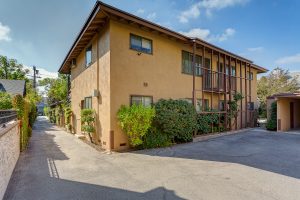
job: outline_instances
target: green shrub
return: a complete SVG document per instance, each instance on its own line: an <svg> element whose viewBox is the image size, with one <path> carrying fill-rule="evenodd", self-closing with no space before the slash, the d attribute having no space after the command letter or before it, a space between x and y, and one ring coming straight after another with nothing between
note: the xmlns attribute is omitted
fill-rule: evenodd
<svg viewBox="0 0 300 200"><path fill-rule="evenodd" d="M45 106L43 110L46 117L47 115L49 117L50 108L46 106Z"/></svg>
<svg viewBox="0 0 300 200"><path fill-rule="evenodd" d="M24 110L24 104L25 102L22 96L18 94L19 95L14 96L12 103L14 108L17 112L18 119L21 120L23 116Z"/></svg>
<svg viewBox="0 0 300 200"><path fill-rule="evenodd" d="M85 109L81 110L81 124L82 122L81 130L88 134L89 137L91 142L93 143L93 140L91 134L95 132L95 111L91 109Z"/></svg>
<svg viewBox="0 0 300 200"><path fill-rule="evenodd" d="M21 123L22 123L21 132L21 138L20 136L21 142L21 151L25 150L27 147L28 142L30 134L31 134L31 128L29 126L29 111L30 107L29 102L25 100L24 103L24 108Z"/></svg>
<svg viewBox="0 0 300 200"><path fill-rule="evenodd" d="M164 133L160 132L160 131L153 127L151 127L148 131L148 133L143 137L143 141L142 148L144 149L155 148L162 147L166 147L172 145L172 143L168 135Z"/></svg>
<svg viewBox="0 0 300 200"><path fill-rule="evenodd" d="M35 103L31 101L30 104L29 120L29 123L30 127L33 127L33 125L37 117L37 107Z"/></svg>
<svg viewBox="0 0 300 200"><path fill-rule="evenodd" d="M0 92L0 110L3 110L12 109L13 105L12 107L12 99L10 95L8 93L4 92Z"/></svg>
<svg viewBox="0 0 300 200"><path fill-rule="evenodd" d="M159 131L163 133L167 134L170 139L175 142L186 142L191 141L193 137L193 133L197 128L197 122L196 111L193 105L183 100L174 100L170 99L168 100L160 99L155 105L156 115L154 119L154 124Z"/></svg>
<svg viewBox="0 0 300 200"><path fill-rule="evenodd" d="M120 125L123 131L128 135L130 144L132 147L136 147L142 145L143 143L143 138L146 134L148 130L151 126L154 115L155 117L155 112L154 108L149 107L145 107L141 105L137 105L133 104L132 106L126 106L122 105L117 114L118 119L120 123Z"/></svg>
<svg viewBox="0 0 300 200"><path fill-rule="evenodd" d="M64 110L65 118L65 124L68 131L71 131L72 127L71 125L71 121L72 111L70 107L66 107Z"/></svg>
<svg viewBox="0 0 300 200"><path fill-rule="evenodd" d="M270 119L268 119L266 126L267 130L276 131L277 129L277 102L273 102L271 105L271 110L270 108L271 113L270 115Z"/></svg>

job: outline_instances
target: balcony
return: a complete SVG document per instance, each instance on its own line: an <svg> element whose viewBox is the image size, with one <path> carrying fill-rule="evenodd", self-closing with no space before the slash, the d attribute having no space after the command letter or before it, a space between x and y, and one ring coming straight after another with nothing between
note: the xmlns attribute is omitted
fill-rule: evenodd
<svg viewBox="0 0 300 200"><path fill-rule="evenodd" d="M203 67L202 71L203 79L203 90L206 91L218 93L223 93L229 91L234 91L236 90L237 82L237 78L233 76L226 75L222 72L211 71L210 69L204 69ZM225 91L225 87L226 85L226 89Z"/></svg>

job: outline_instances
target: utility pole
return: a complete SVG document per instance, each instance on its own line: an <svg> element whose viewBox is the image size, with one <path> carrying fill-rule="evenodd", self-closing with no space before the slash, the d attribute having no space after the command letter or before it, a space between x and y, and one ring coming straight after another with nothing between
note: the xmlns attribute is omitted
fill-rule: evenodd
<svg viewBox="0 0 300 200"><path fill-rule="evenodd" d="M36 91L36 79L39 72L39 69L38 71L34 65L33 67L33 87Z"/></svg>

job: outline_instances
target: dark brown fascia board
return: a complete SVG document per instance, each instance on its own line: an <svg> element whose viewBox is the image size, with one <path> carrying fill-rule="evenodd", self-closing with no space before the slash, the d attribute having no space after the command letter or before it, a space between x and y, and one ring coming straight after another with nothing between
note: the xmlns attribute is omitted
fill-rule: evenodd
<svg viewBox="0 0 300 200"><path fill-rule="evenodd" d="M178 39L183 41L184 42L190 42L195 41L199 44L224 54L240 60L252 64L250 65L257 69L262 71L260 72L268 72L265 68L254 65L252 61L225 50L221 48L211 44L205 41L198 38L191 38L169 29L149 21L141 18L129 13L99 1L97 1L91 13L90 14L81 30L77 36L72 46L63 62L59 70L59 72L63 72L63 67L68 59L73 50L76 46L77 44L80 40L83 34L96 15L100 9L104 11L105 12L110 13L123 18L129 21L131 21L137 23L154 30L171 36Z"/></svg>

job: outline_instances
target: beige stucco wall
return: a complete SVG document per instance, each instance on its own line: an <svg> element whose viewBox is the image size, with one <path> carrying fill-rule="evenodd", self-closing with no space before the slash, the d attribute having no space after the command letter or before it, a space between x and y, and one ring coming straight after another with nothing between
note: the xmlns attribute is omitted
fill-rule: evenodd
<svg viewBox="0 0 300 200"><path fill-rule="evenodd" d="M281 122L281 130L278 131L287 131L291 129L291 124L290 107L290 103L293 102L294 102L294 127L296 128L300 128L300 101L299 99L285 98L278 98L277 101L277 123L278 130L280 126L279 126L278 120L282 121Z"/></svg>
<svg viewBox="0 0 300 200"><path fill-rule="evenodd" d="M121 148L120 144L125 143L128 145L127 137L122 132L118 123L116 115L118 110L122 104L129 105L130 101L130 95L138 95L153 96L154 103L161 98L169 99L170 98L176 99L183 98L192 98L192 75L187 75L182 73L182 50L192 52L191 46L141 29L137 27L131 26L115 21L110 21L111 57L111 127L114 132L114 147L117 149L127 148L127 146ZM138 55L137 52L129 48L129 41L130 33L132 33L153 40L153 54L144 54ZM256 75L257 71L252 69L254 79L251 85L251 100L256 103ZM213 108L218 109L218 95L213 93ZM196 77L196 89L201 90L201 77ZM213 56L213 70L217 70L217 56ZM204 98L209 100L209 106L211 103L211 94L206 92ZM243 94L245 95L245 82L243 78L242 85ZM197 98L202 98L202 93L197 91ZM240 76L240 72L239 65L237 65L237 76ZM210 53L206 52L205 57L210 58ZM238 80L237 88L240 92L240 83ZM243 109L246 110L245 99L243 104ZM242 77L245 77L244 68L242 71ZM220 100L224 99L224 95L220 95ZM201 49L196 54L202 55ZM143 86L145 82L149 86ZM250 87L248 83L248 95ZM233 67L236 63L232 62ZM240 122L240 117L237 121ZM248 101L250 100L249 96Z"/></svg>
<svg viewBox="0 0 300 200"><path fill-rule="evenodd" d="M0 128L0 199L2 199L4 195L11 176L13 172L15 166L19 157L20 151L20 139L19 126L19 122L15 122L5 127L7 128Z"/></svg>
<svg viewBox="0 0 300 200"><path fill-rule="evenodd" d="M81 124L80 120L81 102L85 97L89 97L93 96L93 91L98 90L100 95L97 97L92 97L92 107L96 112L97 123L96 128L97 133L94 137L96 138L96 142L104 142L103 147L108 149L108 134L110 130L110 59L110 42L109 25L99 31L87 47L92 43L92 64L88 67L85 66L85 48L81 53L76 60L77 63L75 68L72 68L71 73L71 105L73 113L73 124L75 133L81 133Z"/></svg>
<svg viewBox="0 0 300 200"><path fill-rule="evenodd" d="M130 101L130 95L138 95L153 96L154 103L161 98L170 99L192 98L192 75L182 74L182 50L192 52L192 46L181 42L172 40L166 37L143 30L137 27L111 20L104 29L99 30L99 34L94 37L91 42L93 49L92 64L87 69L85 66L85 51L84 49L78 57L76 67L71 69L71 104L74 114L73 118L74 132L81 133L80 116L81 106L81 100L92 95L94 89L99 90L101 96L92 98L93 109L95 109L97 114L97 134L95 136L105 149L110 149L111 133L113 133L113 146L115 150L120 150L128 148L128 141L126 136L121 130L117 120L117 112L122 104L129 105ZM130 33L142 36L153 40L153 54L144 54L138 55L138 51L130 50L129 45ZM223 100L225 95L204 93L204 99L209 99L209 105L213 102L213 108L218 109L218 99ZM251 101L256 102L256 70L252 69L254 78L251 85ZM196 90L201 90L202 77L196 77ZM246 124L245 119L246 100L244 98L243 103L243 128ZM217 71L217 63L218 57L214 55L212 63L213 70ZM242 78L242 92L245 96L245 80ZM240 69L239 64L236 66L237 76L240 76ZM242 77L245 77L245 66L242 64ZM202 92L196 92L197 98L202 98ZM240 92L240 82L238 78L237 87L237 91ZM211 58L211 54L206 51L205 58ZM200 49L196 53L202 56L202 50ZM248 82L248 96L250 87ZM99 54L97 58L97 45ZM238 125L240 122L240 115L238 119ZM222 57L219 62L223 63ZM234 66L235 62L230 64ZM228 94L226 99L229 100ZM247 100L250 101L249 95Z"/></svg>

